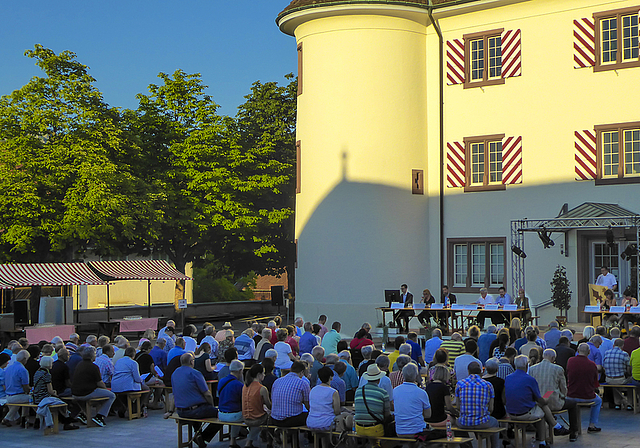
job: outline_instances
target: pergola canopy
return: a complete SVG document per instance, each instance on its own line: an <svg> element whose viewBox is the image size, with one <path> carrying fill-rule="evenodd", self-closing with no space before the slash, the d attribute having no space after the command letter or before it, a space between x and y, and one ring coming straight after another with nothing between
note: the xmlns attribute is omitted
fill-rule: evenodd
<svg viewBox="0 0 640 448"><path fill-rule="evenodd" d="M83 263L27 263L23 264L4 264L0 265L0 282L5 283L10 287L19 286L56 286L79 285L91 285L104 284L104 281L97 276Z"/></svg>
<svg viewBox="0 0 640 448"><path fill-rule="evenodd" d="M179 272L173 267L163 260L120 260L116 261L94 261L88 263L89 267L93 269L97 274L120 280L191 280L191 278Z"/></svg>

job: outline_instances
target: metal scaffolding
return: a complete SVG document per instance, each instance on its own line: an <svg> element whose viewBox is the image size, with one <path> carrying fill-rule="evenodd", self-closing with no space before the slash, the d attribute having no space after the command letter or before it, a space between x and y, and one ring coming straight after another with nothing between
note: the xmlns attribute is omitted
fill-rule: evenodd
<svg viewBox="0 0 640 448"><path fill-rule="evenodd" d="M524 233L529 232L558 232L566 234L572 230L590 230L617 229L635 230L636 242L636 248L640 248L640 215L623 216L580 217L568 218L561 217L549 219L524 219L511 221L511 244L512 276L515 293L521 288L525 288L525 278L524 259L512 251L515 246L524 252ZM640 296L640 269L636 269L636 297ZM640 254L636 254L636 261Z"/></svg>

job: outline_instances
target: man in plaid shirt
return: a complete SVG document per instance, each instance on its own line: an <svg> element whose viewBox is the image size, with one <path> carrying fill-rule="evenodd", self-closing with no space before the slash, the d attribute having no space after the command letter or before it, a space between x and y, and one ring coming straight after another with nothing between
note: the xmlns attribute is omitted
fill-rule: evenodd
<svg viewBox="0 0 640 448"><path fill-rule="evenodd" d="M457 382L455 394L459 404L460 414L457 423L460 428L484 428L499 427L498 421L490 415L493 409L495 395L493 387L490 383L480 377L482 369L479 363L475 362L471 362L468 366L469 376L463 380ZM491 442L492 448L497 448L499 441L499 433L494 433L491 437Z"/></svg>
<svg viewBox="0 0 640 448"><path fill-rule="evenodd" d="M304 412L303 405L309 410L309 397L310 389L309 382L303 379L305 367L302 362L296 361L292 364L290 373L281 378L277 379L273 384L272 389L272 412L271 414L272 424L283 427L304 426L309 412Z"/></svg>
<svg viewBox="0 0 640 448"><path fill-rule="evenodd" d="M605 352L603 363L607 384L625 384L631 381L631 371L630 358L629 354L623 351L624 340L617 338L613 344L613 348ZM617 410L621 409L621 403L626 401L619 389L613 389L613 394L615 406Z"/></svg>

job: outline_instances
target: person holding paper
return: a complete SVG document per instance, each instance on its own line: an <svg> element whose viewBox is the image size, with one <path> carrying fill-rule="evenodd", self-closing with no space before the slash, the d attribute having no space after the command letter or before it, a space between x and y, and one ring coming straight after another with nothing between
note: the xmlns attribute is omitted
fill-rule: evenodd
<svg viewBox="0 0 640 448"><path fill-rule="evenodd" d="M411 318L415 315L414 311L410 310L404 310L402 311L398 311L395 316L394 319L399 328L403 329L402 322L403 319L405 323L404 327L408 333L409 329L409 322ZM408 290L408 286L405 284L401 284L401 299L405 309L413 305L413 295Z"/></svg>
<svg viewBox="0 0 640 448"><path fill-rule="evenodd" d="M579 428L578 411L576 401L566 397L567 393L567 387L564 369L560 366L554 363L556 358L556 352L552 349L546 349L543 354L543 360L539 363L534 365L529 368L529 374L537 381L540 391L546 391L544 398L548 401L548 405L551 411L568 410L570 427L568 431L558 423L554 428L554 435L558 436L570 434L570 442L576 441Z"/></svg>

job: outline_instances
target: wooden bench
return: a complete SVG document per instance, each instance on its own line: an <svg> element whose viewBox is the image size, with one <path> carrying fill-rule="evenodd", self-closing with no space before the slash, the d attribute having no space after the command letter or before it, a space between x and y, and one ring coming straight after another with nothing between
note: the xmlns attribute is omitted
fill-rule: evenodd
<svg viewBox="0 0 640 448"><path fill-rule="evenodd" d="M84 405L85 414L87 419L87 427L91 427L96 426L92 420L92 407L96 407L100 406L103 402L108 400L108 397L95 398L87 400L82 400L75 397L60 397L60 399L68 403L71 402L75 402L82 407L83 403Z"/></svg>
<svg viewBox="0 0 640 448"><path fill-rule="evenodd" d="M59 434L59 410L66 410L68 404L64 403L65 404L58 404L50 405L49 408L52 415L53 421L52 434ZM32 409L37 410L38 406L37 404L29 403L12 403L9 405L21 408L28 408ZM46 430L44 434L49 434Z"/></svg>
<svg viewBox="0 0 640 448"><path fill-rule="evenodd" d="M633 412L634 414L638 413L638 409L637 396L638 386L631 384L623 384L619 385L611 384L602 384L600 385L603 389L608 388L615 390L616 389L623 389L628 391L630 389L632 393L633 407Z"/></svg>
<svg viewBox="0 0 640 448"><path fill-rule="evenodd" d="M126 396L127 404L128 419L129 421L134 419L143 417L143 411L141 402L143 395L149 393L149 391L130 391L126 392L116 393L117 398L120 399Z"/></svg>
<svg viewBox="0 0 640 448"><path fill-rule="evenodd" d="M478 448L481 448L484 440L486 448L490 448L490 438L493 434L502 432L507 430L505 427L498 427L477 429L473 428L461 428L453 425L452 429L453 431L464 432L473 432L475 436L478 441Z"/></svg>
<svg viewBox="0 0 640 448"><path fill-rule="evenodd" d="M497 420L501 423L508 423L514 425L515 439L516 448L527 448L526 431L527 426L531 424L536 424L544 419L539 418L534 420L519 420L511 418L507 419L503 419ZM551 433L553 432L553 428L550 429Z"/></svg>
<svg viewBox="0 0 640 448"><path fill-rule="evenodd" d="M156 393L156 391L157 391L163 394L164 400L164 410L165 412L169 412L168 405L169 400L169 396L172 392L172 388L171 386L161 385L151 385L148 387Z"/></svg>

